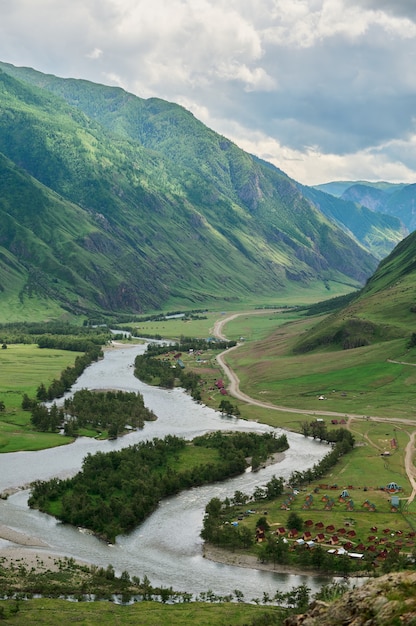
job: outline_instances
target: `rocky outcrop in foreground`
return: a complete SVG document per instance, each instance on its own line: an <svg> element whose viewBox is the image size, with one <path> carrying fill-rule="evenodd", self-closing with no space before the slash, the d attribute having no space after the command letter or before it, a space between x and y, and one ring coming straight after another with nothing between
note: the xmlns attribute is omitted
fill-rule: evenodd
<svg viewBox="0 0 416 626"><path fill-rule="evenodd" d="M347 592L338 600L330 604L317 601L310 606L308 612L302 615L291 616L284 621L285 626L391 626L396 625L416 626L416 572L400 572L388 574L372 580L360 587Z"/></svg>

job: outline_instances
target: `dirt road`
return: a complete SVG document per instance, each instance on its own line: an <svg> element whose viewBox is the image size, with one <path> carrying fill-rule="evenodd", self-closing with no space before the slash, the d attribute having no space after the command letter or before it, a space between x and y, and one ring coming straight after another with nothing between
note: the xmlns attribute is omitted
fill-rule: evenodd
<svg viewBox="0 0 416 626"><path fill-rule="evenodd" d="M248 404L279 411L303 415L324 416L339 418L346 418L350 421L353 419L365 419L370 421L396 423L408 426L414 428L415 422L409 419L393 418L386 418L375 416L367 416L356 414L317 410L312 411L303 409L280 406L252 398L241 391L239 387L240 383L238 376L225 362L225 355L231 351L236 349L242 344L237 344L236 346L221 353L217 356L217 361L219 365L224 372L230 382L227 389L232 396ZM411 503L416 497L416 468L413 462L415 451L415 444L416 430L407 433L409 436L409 441L405 449L405 455L404 460L405 470L412 489L407 503ZM236 313L220 319L215 322L213 329L213 335L222 340L226 340L227 338L224 333L224 327L226 324L240 315L254 314L264 312L262 311Z"/></svg>

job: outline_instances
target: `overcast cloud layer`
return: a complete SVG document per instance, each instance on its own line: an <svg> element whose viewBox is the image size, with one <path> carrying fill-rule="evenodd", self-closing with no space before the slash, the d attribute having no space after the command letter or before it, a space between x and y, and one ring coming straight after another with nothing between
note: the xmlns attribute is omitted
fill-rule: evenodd
<svg viewBox="0 0 416 626"><path fill-rule="evenodd" d="M347 180L363 179L416 182L416 0L0 0L0 60L65 77L85 78L96 82L119 86L144 98L155 96L184 105L210 127L233 140L244 149L272 162L298 181L309 185L338 179Z"/></svg>

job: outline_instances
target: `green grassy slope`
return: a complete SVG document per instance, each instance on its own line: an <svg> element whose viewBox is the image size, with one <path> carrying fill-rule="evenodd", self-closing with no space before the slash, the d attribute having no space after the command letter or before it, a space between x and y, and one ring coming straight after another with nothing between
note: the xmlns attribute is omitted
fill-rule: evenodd
<svg viewBox="0 0 416 626"><path fill-rule="evenodd" d="M144 146L160 153L185 168L190 168L215 184L217 189L238 202L242 202L249 210L255 211L259 203L258 175L253 170L252 157L239 149L230 141L203 126L190 112L177 105L155 98L144 100L135 97L118 88L112 88L73 79L61 79L51 75L46 76L28 68L15 68L8 66L9 71L33 84L41 86L65 99L71 106L75 106L118 136L140 142ZM398 219L391 216L380 215L351 203L346 203L307 187L299 186L302 194L330 219L338 224L380 260L387 255L392 249L407 233ZM291 181L286 175L269 163L257 159L256 163L263 164L278 185L287 184Z"/></svg>
<svg viewBox="0 0 416 626"><path fill-rule="evenodd" d="M396 246L392 253L380 263L376 271L356 298L347 306L314 327L296 343L296 351L302 352L324 347L355 347L402 337L409 338L416 330L416 232L414 232Z"/></svg>
<svg viewBox="0 0 416 626"><path fill-rule="evenodd" d="M204 126L183 108L157 99L145 101L121 90L81 81L59 79L0 64L8 73L0 71L0 148L3 185L0 196L2 223L0 267L1 301L10 302L36 292L38 298L49 298L60 307L75 312L123 310L133 312L161 308L165 302L175 302L187 307L218 302L287 297L291 290L319 291L337 283L339 293L361 285L376 267L375 259L305 198L294 182L276 168L267 166ZM13 77L17 72L29 84ZM19 280L10 279L13 271Z"/></svg>

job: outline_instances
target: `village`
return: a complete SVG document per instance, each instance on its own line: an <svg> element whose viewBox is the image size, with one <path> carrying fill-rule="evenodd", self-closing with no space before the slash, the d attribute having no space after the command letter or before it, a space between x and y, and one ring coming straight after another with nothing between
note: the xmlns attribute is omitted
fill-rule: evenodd
<svg viewBox="0 0 416 626"><path fill-rule="evenodd" d="M319 545L319 551L325 550L328 555L348 557L356 561L364 561L363 569L383 567L383 563L390 558L394 560L402 557L410 562L414 562L416 544L416 534L406 517L405 501L401 499L402 488L393 481L384 487L375 488L350 486L340 490L337 485L320 484L311 491L295 489L287 490L278 508L274 503L265 510L261 510L262 516L255 529L256 544L260 546L275 537L287 545L289 552L299 555L301 551L314 551ZM239 514L237 521L232 523L236 526L261 511L255 508ZM284 515L286 524L274 521L277 517L282 520ZM291 526L290 521L296 521L296 527ZM372 500L378 500L378 506Z"/></svg>

